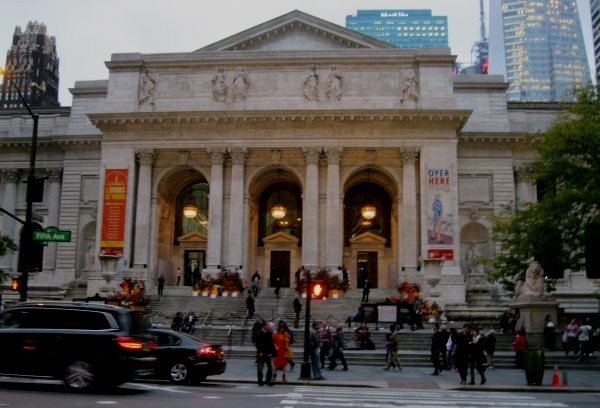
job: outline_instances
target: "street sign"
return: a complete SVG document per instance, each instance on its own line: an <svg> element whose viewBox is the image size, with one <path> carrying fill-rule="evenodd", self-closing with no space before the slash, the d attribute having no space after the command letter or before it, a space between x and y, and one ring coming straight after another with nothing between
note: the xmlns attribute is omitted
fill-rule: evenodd
<svg viewBox="0 0 600 408"><path fill-rule="evenodd" d="M62 231L55 227L51 226L43 230L39 230L33 231L33 240L36 241L59 242L71 242L71 231Z"/></svg>

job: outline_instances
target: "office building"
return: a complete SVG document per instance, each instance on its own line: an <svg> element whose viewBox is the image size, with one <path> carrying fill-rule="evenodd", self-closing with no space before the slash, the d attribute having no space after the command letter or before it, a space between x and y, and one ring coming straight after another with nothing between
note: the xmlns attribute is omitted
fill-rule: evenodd
<svg viewBox="0 0 600 408"><path fill-rule="evenodd" d="M600 83L600 0L590 0L590 6L592 25L592 37L595 59L595 72L597 83Z"/></svg>
<svg viewBox="0 0 600 408"><path fill-rule="evenodd" d="M448 24L446 16L433 16L431 10L358 10L357 14L346 16L346 27L377 39L394 45L401 48L444 47L448 47Z"/></svg>
<svg viewBox="0 0 600 408"><path fill-rule="evenodd" d="M572 91L574 87L588 84L591 79L576 0L551 0L547 1L517 0L490 0L490 28L489 73L503 75L509 83L508 101L572 101Z"/></svg>
<svg viewBox="0 0 600 408"><path fill-rule="evenodd" d="M12 45L8 51L4 68L12 81L17 85L28 104L32 107L60 107L58 99L59 79L59 61L56 50L56 37L46 35L46 24L29 21L24 32L20 26L15 27ZM10 109L23 107L20 97L9 81L4 80L0 89L0 109Z"/></svg>

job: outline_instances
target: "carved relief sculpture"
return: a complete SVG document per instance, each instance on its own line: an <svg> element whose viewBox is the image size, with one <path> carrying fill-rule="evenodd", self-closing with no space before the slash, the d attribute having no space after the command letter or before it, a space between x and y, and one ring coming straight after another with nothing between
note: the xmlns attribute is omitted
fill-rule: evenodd
<svg viewBox="0 0 600 408"><path fill-rule="evenodd" d="M518 281L515 287L515 298L532 297L539 297L544 295L544 272L542 267L536 260L532 260L527 268L525 281Z"/></svg>
<svg viewBox="0 0 600 408"><path fill-rule="evenodd" d="M149 73L149 70L145 70L147 71L141 76L139 90L139 96L138 101L140 105L145 104L149 104L153 105L154 103L155 92L156 82L155 78Z"/></svg>
<svg viewBox="0 0 600 408"><path fill-rule="evenodd" d="M318 88L319 78L314 65L312 65L308 70L307 76L304 82L304 97L311 101L319 101L319 95Z"/></svg>
<svg viewBox="0 0 600 408"><path fill-rule="evenodd" d="M245 69L241 69L236 75L233 81L233 102L245 100L247 97L247 91L249 87L250 83L248 76Z"/></svg>
<svg viewBox="0 0 600 408"><path fill-rule="evenodd" d="M416 74L414 70L410 70L404 74L402 82L401 99L401 103L406 102L404 101L411 100L417 103L418 99L418 80Z"/></svg>
<svg viewBox="0 0 600 408"><path fill-rule="evenodd" d="M212 90L213 100L217 102L226 102L227 95L228 91L228 85L227 85L224 73L224 67L219 67L216 73L212 79Z"/></svg>
<svg viewBox="0 0 600 408"><path fill-rule="evenodd" d="M342 76L336 65L331 65L328 75L328 80L326 93L328 100L340 100L342 94L341 90L342 84Z"/></svg>

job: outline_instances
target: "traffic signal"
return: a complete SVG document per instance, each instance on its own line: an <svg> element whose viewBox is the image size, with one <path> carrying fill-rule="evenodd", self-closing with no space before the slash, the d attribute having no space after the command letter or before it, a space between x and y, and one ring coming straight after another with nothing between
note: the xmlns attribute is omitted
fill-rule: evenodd
<svg viewBox="0 0 600 408"><path fill-rule="evenodd" d="M12 278L11 290L14 291L19 291L20 289L20 278Z"/></svg>

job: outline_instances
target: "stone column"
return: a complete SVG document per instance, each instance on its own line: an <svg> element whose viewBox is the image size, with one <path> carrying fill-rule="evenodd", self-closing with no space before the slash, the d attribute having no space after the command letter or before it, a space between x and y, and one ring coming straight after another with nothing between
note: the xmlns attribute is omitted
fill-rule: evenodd
<svg viewBox="0 0 600 408"><path fill-rule="evenodd" d="M1 196L2 200L1 202L2 208L11 214L15 216L17 196L17 185L20 180L20 170L14 169L1 169L0 174L4 188ZM15 219L5 214L1 217L3 221L1 227L2 234L11 237L16 244L19 245L19 235L20 225ZM4 256L0 258L0 269L7 271L16 271L17 268L18 252L9 252Z"/></svg>
<svg viewBox="0 0 600 408"><path fill-rule="evenodd" d="M398 241L401 246L401 252L399 270L403 267L409 272L416 271L418 262L418 244L419 240L418 231L417 185L416 182L416 161L419 154L419 150L415 148L405 148L400 150L399 154L403 165L403 179L402 202L399 214L401 214L402 226L398 230Z"/></svg>
<svg viewBox="0 0 600 408"><path fill-rule="evenodd" d="M46 226L54 226L58 228L59 218L61 205L60 200L60 192L62 169L58 168L51 169L47 169L48 179L47 197L48 207L48 215L46 219ZM55 270L56 266L57 242L49 242L44 251L44 270Z"/></svg>
<svg viewBox="0 0 600 408"><path fill-rule="evenodd" d="M223 165L225 148L209 148L207 151L211 158L210 192L209 197L208 224L208 236L206 262L207 271L214 274L219 269L221 262L222 244L223 204L223 182L224 172Z"/></svg>
<svg viewBox="0 0 600 408"><path fill-rule="evenodd" d="M139 163L139 171L137 183L137 197L135 213L134 260L133 265L135 269L146 270L149 262L149 252L151 225L150 215L151 199L151 182L152 166L154 158L154 151L150 149L147 149L136 152L136 156Z"/></svg>
<svg viewBox="0 0 600 408"><path fill-rule="evenodd" d="M331 271L337 271L337 267L342 264L342 254L343 218L341 212L340 178L339 164L343 148L326 149L327 161L327 185L326 208L326 225L325 238L326 260L326 267Z"/></svg>
<svg viewBox="0 0 600 408"><path fill-rule="evenodd" d="M537 194L534 185L532 181L530 172L523 168L515 168L516 182L516 196L515 198L517 203L523 203L534 202L537 198Z"/></svg>
<svg viewBox="0 0 600 408"><path fill-rule="evenodd" d="M235 147L230 152L232 166L231 181L230 206L228 240L229 244L228 257L228 268L235 271L238 266L243 264L243 242L245 242L243 235L244 209L244 167L247 151L245 148Z"/></svg>
<svg viewBox="0 0 600 408"><path fill-rule="evenodd" d="M318 214L319 200L318 196L319 188L319 170L318 166L321 150L321 148L311 147L307 148L303 148L306 164L306 178L303 205L302 218L302 264L306 269L311 270L317 269L318 265L318 249L319 245L318 232Z"/></svg>

